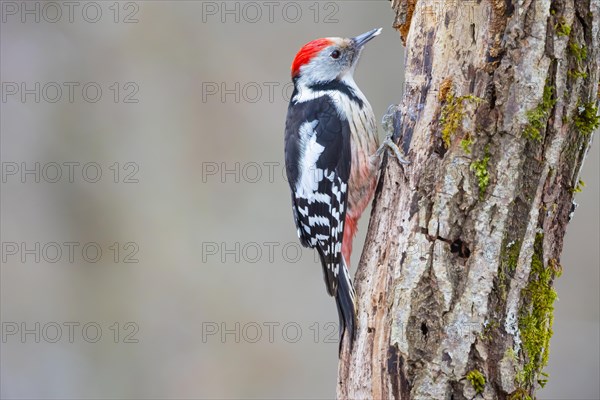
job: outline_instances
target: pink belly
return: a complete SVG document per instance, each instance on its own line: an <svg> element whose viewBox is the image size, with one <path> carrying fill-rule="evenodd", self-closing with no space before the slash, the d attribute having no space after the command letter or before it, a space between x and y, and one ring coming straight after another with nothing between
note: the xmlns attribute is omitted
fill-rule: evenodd
<svg viewBox="0 0 600 400"><path fill-rule="evenodd" d="M348 189L348 207L345 220L344 229L344 235L342 247L342 253L348 266L350 266L350 258L352 250L353 239L357 231L359 218L370 203L373 197L377 182L377 172L379 164L379 160L374 160L369 157L365 158L357 157L353 153L353 162ZM374 141L365 154L373 155L377 148L377 142ZM373 146L375 150L371 150Z"/></svg>

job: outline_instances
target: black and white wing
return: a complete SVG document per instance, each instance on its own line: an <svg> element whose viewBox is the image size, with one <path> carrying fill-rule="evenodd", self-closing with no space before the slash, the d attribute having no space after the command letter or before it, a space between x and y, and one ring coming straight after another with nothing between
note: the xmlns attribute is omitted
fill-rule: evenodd
<svg viewBox="0 0 600 400"><path fill-rule="evenodd" d="M293 212L299 238L304 246L314 248L318 251L323 267L328 293L333 296L337 295L338 281L342 266L342 245L351 162L350 130L348 121L340 118L333 101L329 96L325 95L302 103L291 103L288 111L285 135L285 154L286 170L292 194Z"/></svg>

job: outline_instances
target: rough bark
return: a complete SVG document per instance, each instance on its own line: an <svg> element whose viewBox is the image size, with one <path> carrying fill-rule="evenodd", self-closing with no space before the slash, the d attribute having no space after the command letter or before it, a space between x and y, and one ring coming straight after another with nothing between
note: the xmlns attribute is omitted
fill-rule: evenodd
<svg viewBox="0 0 600 400"><path fill-rule="evenodd" d="M405 91L400 105L391 109L385 126L413 163L403 168L390 157L385 160L374 202L365 245L355 279L358 296L358 333L351 353L345 345L339 364L338 397L356 399L527 399L543 381L552 321L553 281L560 273L560 255L579 180L579 172L597 126L599 63L599 0L482 0L472 1L394 0L395 25L406 45Z"/></svg>

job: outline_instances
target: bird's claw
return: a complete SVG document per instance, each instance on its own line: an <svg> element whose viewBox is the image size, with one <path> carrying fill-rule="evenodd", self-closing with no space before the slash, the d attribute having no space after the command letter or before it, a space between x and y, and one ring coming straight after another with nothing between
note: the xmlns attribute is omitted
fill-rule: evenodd
<svg viewBox="0 0 600 400"><path fill-rule="evenodd" d="M392 139L394 130L395 120L398 114L398 105L393 104L388 107L388 109L382 119L382 128L386 134L385 140L383 142L372 157L375 158L379 158L383 152L386 147L391 150L395 156L399 163L406 165L411 164L405 157L400 149L394 142Z"/></svg>
<svg viewBox="0 0 600 400"><path fill-rule="evenodd" d="M373 157L380 157L384 150L387 148L392 151L399 163L406 165L410 164L410 161L406 160L399 147L398 147L388 135L383 142L377 150Z"/></svg>

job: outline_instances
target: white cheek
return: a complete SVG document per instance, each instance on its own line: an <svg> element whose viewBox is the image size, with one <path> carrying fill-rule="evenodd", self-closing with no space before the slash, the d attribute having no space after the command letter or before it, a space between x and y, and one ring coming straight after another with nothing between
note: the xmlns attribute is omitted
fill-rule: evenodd
<svg viewBox="0 0 600 400"><path fill-rule="evenodd" d="M311 62L301 67L301 75L306 78L312 83L317 82L327 82L336 79L342 70L339 64L330 59L329 55L320 55L312 60Z"/></svg>

